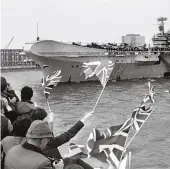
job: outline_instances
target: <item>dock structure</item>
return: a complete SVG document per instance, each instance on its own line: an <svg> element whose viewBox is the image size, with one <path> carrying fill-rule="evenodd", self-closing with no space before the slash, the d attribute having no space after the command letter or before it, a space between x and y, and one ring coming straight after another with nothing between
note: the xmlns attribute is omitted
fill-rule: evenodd
<svg viewBox="0 0 170 169"><path fill-rule="evenodd" d="M1 70L16 69L38 69L39 67L35 62L31 61L32 62L9 62L1 63L1 67L0 68Z"/></svg>
<svg viewBox="0 0 170 169"><path fill-rule="evenodd" d="M39 65L37 64L27 56L22 55L23 49L1 49L1 65L0 69L2 70L15 69L34 69L39 68Z"/></svg>

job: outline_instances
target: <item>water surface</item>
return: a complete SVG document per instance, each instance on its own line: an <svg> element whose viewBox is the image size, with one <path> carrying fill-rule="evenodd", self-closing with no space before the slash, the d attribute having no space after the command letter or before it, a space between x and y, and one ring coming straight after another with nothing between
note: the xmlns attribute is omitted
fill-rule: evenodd
<svg viewBox="0 0 170 169"><path fill-rule="evenodd" d="M163 92L166 90L170 90L170 79L165 79L161 78L151 83L154 86L156 106L155 110L134 140L129 148L132 153L131 169L166 169L170 168L170 93ZM95 127L102 131L111 126L123 123L127 118L131 116L132 111L139 105L144 94L148 92L147 79L137 80L114 82L109 82L106 87L99 102L94 114L85 125L83 128L70 142L81 144L85 143L87 138L93 127ZM88 111L92 110L102 89L101 84L94 82L96 83L71 83L59 84L53 91L49 98L51 108L55 115L54 126L54 131L56 135L65 131L73 125ZM45 98L41 86L42 72L34 70L30 71L16 71L2 72L2 75L10 82L20 97L20 91L23 86L27 85L32 87L34 91L33 101L37 102L38 106L45 108L48 111ZM102 167L107 168L107 166L94 159L88 159L87 161L94 167ZM68 143L60 147L63 156L67 150L68 152Z"/></svg>

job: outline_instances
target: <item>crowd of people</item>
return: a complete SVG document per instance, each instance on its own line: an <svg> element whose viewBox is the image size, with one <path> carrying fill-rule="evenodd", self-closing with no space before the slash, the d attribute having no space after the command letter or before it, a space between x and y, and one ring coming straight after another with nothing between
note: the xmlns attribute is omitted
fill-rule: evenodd
<svg viewBox="0 0 170 169"><path fill-rule="evenodd" d="M33 92L32 87L26 86L21 89L21 98L18 97L12 87L7 81L4 77L1 77L1 168L8 169L50 169L54 168L75 169L92 169L93 167L83 161L84 160L73 158L63 158L58 149L58 147L66 143L78 133L83 127L87 119L91 116L93 112L89 112L80 120L75 124L67 131L59 135L55 136L53 132L51 127L53 122L47 120L48 115L45 109L39 107L31 100L33 96Z"/></svg>

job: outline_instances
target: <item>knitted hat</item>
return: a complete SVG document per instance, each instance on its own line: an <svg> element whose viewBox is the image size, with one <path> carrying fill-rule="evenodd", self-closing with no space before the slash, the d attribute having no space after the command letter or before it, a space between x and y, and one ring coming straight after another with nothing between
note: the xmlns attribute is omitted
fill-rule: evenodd
<svg viewBox="0 0 170 169"><path fill-rule="evenodd" d="M26 137L29 138L33 139L40 138L47 138L52 137L52 133L50 129L47 121L35 120L35 122L34 120L28 130Z"/></svg>

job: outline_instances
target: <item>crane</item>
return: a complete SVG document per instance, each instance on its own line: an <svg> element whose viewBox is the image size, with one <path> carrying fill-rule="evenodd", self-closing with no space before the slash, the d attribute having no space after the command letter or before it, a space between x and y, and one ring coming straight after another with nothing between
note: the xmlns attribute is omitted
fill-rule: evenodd
<svg viewBox="0 0 170 169"><path fill-rule="evenodd" d="M4 49L8 49L10 45L14 38L13 36L12 38L9 43L8 43Z"/></svg>

